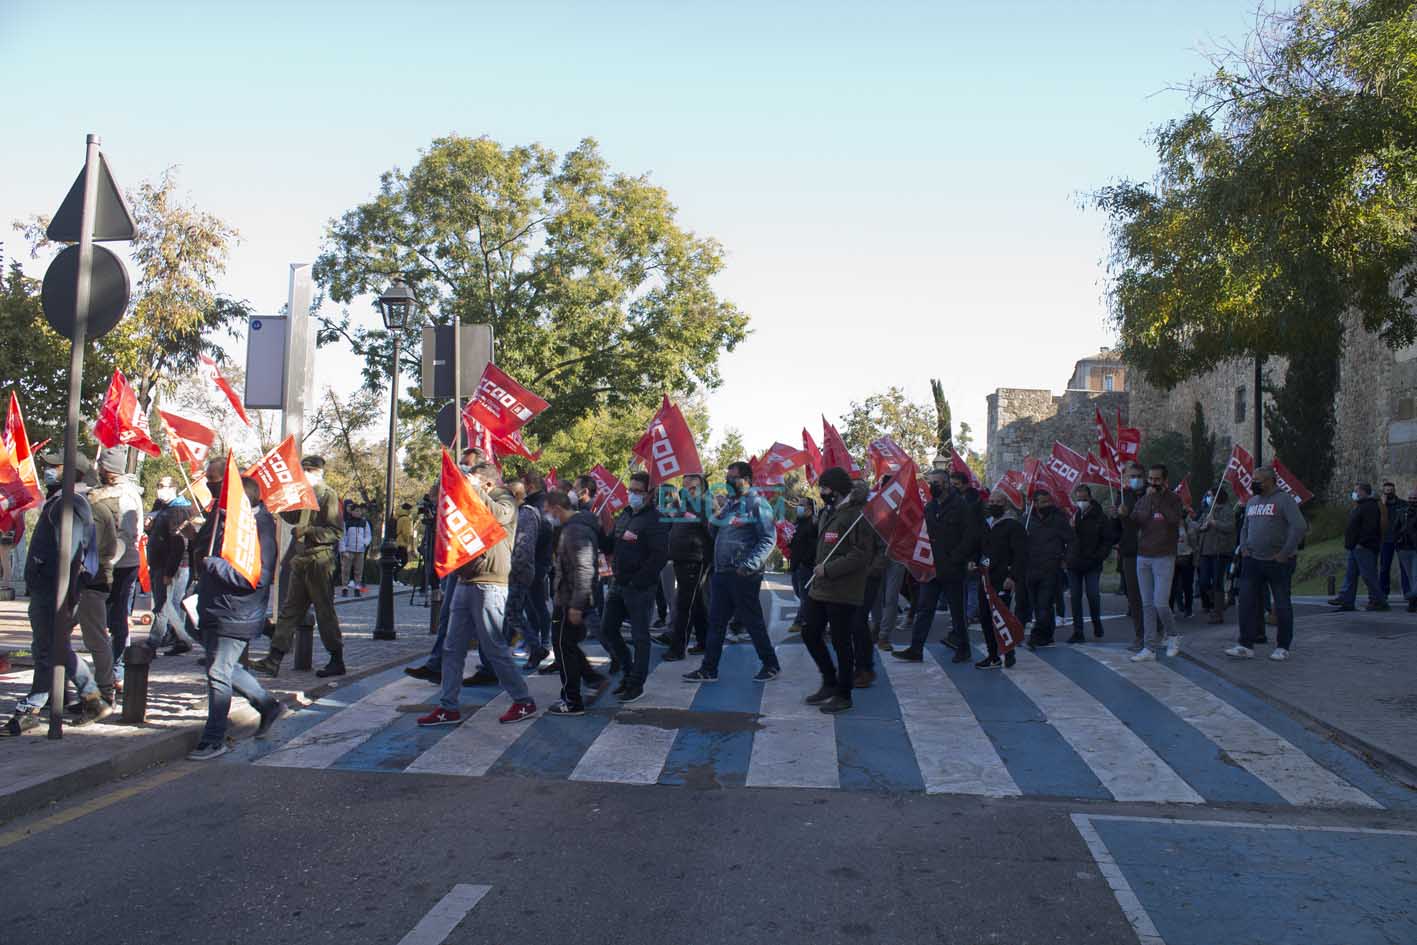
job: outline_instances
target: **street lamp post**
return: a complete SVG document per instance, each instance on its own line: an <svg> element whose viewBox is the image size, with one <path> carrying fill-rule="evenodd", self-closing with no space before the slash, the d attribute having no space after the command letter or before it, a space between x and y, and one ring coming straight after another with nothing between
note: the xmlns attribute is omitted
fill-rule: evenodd
<svg viewBox="0 0 1417 945"><path fill-rule="evenodd" d="M394 586L397 567L396 525L394 519L394 468L396 460L400 339L416 300L412 292L402 279L396 277L378 301L383 322L393 341L388 446L385 490L384 533L380 551L380 582L376 622L372 635L375 640L396 640L394 594Z"/></svg>

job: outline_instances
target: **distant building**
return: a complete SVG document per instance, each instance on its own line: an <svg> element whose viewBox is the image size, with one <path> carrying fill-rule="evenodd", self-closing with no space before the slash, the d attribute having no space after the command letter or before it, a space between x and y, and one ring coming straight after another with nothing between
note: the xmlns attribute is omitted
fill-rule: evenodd
<svg viewBox="0 0 1417 945"><path fill-rule="evenodd" d="M1104 347L1097 354L1077 361L1072 375L1066 386L1066 390L1099 392L1122 392L1127 390L1127 368L1118 355L1109 348Z"/></svg>

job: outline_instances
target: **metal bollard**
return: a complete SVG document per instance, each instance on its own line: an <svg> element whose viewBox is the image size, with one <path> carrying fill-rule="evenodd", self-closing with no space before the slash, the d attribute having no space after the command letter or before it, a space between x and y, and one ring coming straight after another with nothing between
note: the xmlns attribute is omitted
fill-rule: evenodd
<svg viewBox="0 0 1417 945"><path fill-rule="evenodd" d="M1331 575L1327 579L1327 588L1329 596L1332 597L1336 595L1336 580L1335 576Z"/></svg>
<svg viewBox="0 0 1417 945"><path fill-rule="evenodd" d="M302 623L297 626L295 639L294 662L293 668L298 671L308 671L312 669L314 625L309 623Z"/></svg>
<svg viewBox="0 0 1417 945"><path fill-rule="evenodd" d="M144 723L147 703L149 675L149 668L155 653L146 642L129 644L126 648L124 659L125 673L121 719L123 723L138 724Z"/></svg>

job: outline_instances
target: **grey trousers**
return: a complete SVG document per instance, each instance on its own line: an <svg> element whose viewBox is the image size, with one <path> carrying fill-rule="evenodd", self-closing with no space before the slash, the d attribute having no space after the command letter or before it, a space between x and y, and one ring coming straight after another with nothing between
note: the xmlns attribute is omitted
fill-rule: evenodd
<svg viewBox="0 0 1417 945"><path fill-rule="evenodd" d="M107 590L86 589L81 592L77 608L77 615L83 639L94 668L94 679L100 691L105 694L111 693L114 687L114 657L111 639L107 623L107 605L109 594Z"/></svg>

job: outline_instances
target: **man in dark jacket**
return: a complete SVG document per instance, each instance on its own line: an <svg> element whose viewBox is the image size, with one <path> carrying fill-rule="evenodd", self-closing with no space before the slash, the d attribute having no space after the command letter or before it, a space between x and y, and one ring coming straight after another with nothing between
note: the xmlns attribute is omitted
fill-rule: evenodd
<svg viewBox="0 0 1417 945"><path fill-rule="evenodd" d="M808 592L811 602L802 639L822 675L822 687L805 699L808 705L818 705L823 713L836 713L852 708L852 691L856 680L855 661L858 646L853 638L857 611L863 606L868 573L877 554L879 540L868 523L861 522L866 495L864 490L854 490L850 476L842 467L832 467L821 474L818 485L824 504L814 569ZM835 665L823 637L829 625Z"/></svg>
<svg viewBox="0 0 1417 945"><path fill-rule="evenodd" d="M1073 501L1077 510L1073 525L1075 540L1070 544L1066 564L1070 588L1071 610L1074 629L1068 643L1082 643L1086 638L1083 629L1083 597L1085 592L1095 638L1101 639L1104 635L1102 620L1100 592L1100 576L1112 545L1112 524L1096 501L1088 485L1078 485L1073 491Z"/></svg>
<svg viewBox="0 0 1417 945"><path fill-rule="evenodd" d="M185 630L186 619L181 607L190 579L187 544L184 529L195 510L191 502L177 491L171 477L162 477L158 482L156 499L146 522L147 543L146 552L151 579L153 602L153 618L147 641L148 647L154 652L170 638L171 645L166 655L179 655L192 650L192 643Z"/></svg>
<svg viewBox="0 0 1417 945"><path fill-rule="evenodd" d="M611 558L613 581L605 602L601 637L612 647L612 656L625 670L620 684L613 692L624 705L642 698L644 684L648 676L651 648L650 625L660 573L668 559L669 530L652 499L648 472L635 472L627 482L628 506L618 514L610 534L602 536L601 547ZM629 618L634 649L633 658L621 635L621 626Z"/></svg>
<svg viewBox="0 0 1417 945"><path fill-rule="evenodd" d="M1380 587L1377 565L1384 532L1383 509L1373 495L1371 485L1364 482L1357 482L1351 494L1353 504L1345 532L1344 546L1348 553L1347 570L1344 585L1337 598L1333 602L1339 611L1353 611L1355 607L1359 574L1368 588L1369 599L1365 609L1372 611L1384 611L1390 609Z"/></svg>
<svg viewBox="0 0 1417 945"><path fill-rule="evenodd" d="M817 525L815 503L805 495L798 500L793 536L789 544L789 555L793 591L799 602L799 612L788 632L800 632L805 624L805 611L808 599L804 586L811 576L815 563L816 548L819 532Z"/></svg>
<svg viewBox="0 0 1417 945"><path fill-rule="evenodd" d="M1202 603L1209 613L1208 624L1223 624L1227 600L1226 581L1236 545L1235 517L1225 486L1217 488L1214 499L1208 499L1198 527L1199 583Z"/></svg>
<svg viewBox="0 0 1417 945"><path fill-rule="evenodd" d="M533 472L528 472L524 478L528 494L525 502L540 516L534 560L534 570L532 584L527 594L526 621L532 626L543 649L550 648L551 630L551 616L548 606L550 592L549 581L554 551L553 539L556 528L545 507L546 492L544 482L540 476ZM524 669L536 669L529 660Z"/></svg>
<svg viewBox="0 0 1417 945"><path fill-rule="evenodd" d="M668 542L668 554L674 573L675 599L673 610L674 624L670 633L656 639L669 649L664 658L665 662L682 660L688 652L703 652L707 634L706 586L713 546L706 515L707 483L702 475L689 474L683 477L683 485L673 508ZM695 643L693 649L686 649L691 626Z"/></svg>
<svg viewBox="0 0 1417 945"><path fill-rule="evenodd" d="M261 714L256 736L263 739L283 712L283 705L266 691L238 661L251 640L262 634L268 612L270 588L277 564L276 522L260 502L260 486L252 479L243 479L241 483L254 512L261 560L260 577L255 587L219 554L229 513L215 509L197 539L208 542L197 546L203 552L210 548L217 551L201 560L198 578L198 625L207 654L208 716L199 743L187 756L192 760L211 760L231 750L225 738L232 692L237 692ZM221 483L212 484L214 495L220 495Z"/></svg>
<svg viewBox="0 0 1417 945"><path fill-rule="evenodd" d="M527 493L525 484L520 478L507 481L507 486L517 504L517 525L509 575L506 617L506 636L510 643L519 633L525 642L528 655L524 670L535 670L550 653L550 649L540 637L538 628L528 619L528 604L533 592L536 575L536 554L543 524L541 514L526 501Z"/></svg>
<svg viewBox="0 0 1417 945"><path fill-rule="evenodd" d="M1011 668L1015 662L1015 653L1011 650L1001 663L998 653L998 642L994 631L989 600L982 587L982 572L986 567L989 579L1005 606L1009 606L1016 593L1026 582L1028 538L1024 526L1010 515L1005 495L1000 491L990 496L986 509L980 564L974 569L981 577L980 602L983 633L988 651L988 657L975 663L978 669Z"/></svg>
<svg viewBox="0 0 1417 945"><path fill-rule="evenodd" d="M923 660L923 648L928 638L940 596L944 595L949 608L952 629L945 642L956 651L952 662L963 662L971 658L965 607L965 586L968 564L977 559L982 533L982 523L977 504L968 503L962 493L971 486L964 474L932 470L927 477L931 498L925 507L925 519L936 570L936 579L919 587L916 618L909 648L891 654L901 660L916 662Z"/></svg>
<svg viewBox="0 0 1417 945"><path fill-rule="evenodd" d="M1385 515L1386 524L1380 549L1379 574L1380 589L1385 600L1390 593L1392 564L1396 553L1396 527L1406 510L1407 503L1397 496L1395 483L1389 481L1382 484L1382 495L1380 499ZM1408 595L1409 587L1406 576L1399 567L1399 576L1404 598Z"/></svg>
<svg viewBox="0 0 1417 945"><path fill-rule="evenodd" d="M1417 612L1417 572L1417 531L1417 486L1409 492L1408 498L1398 513L1398 521L1394 529L1394 538L1408 612Z"/></svg>
<svg viewBox="0 0 1417 945"><path fill-rule="evenodd" d="M1033 609L1034 622L1027 644L1032 649L1053 644L1055 613L1049 602L1054 600L1058 576L1067 557L1069 548L1075 541L1074 531L1065 514L1054 505L1052 495L1045 489L1039 488L1034 491L1032 509L1027 526L1027 583L1029 600L1037 602Z"/></svg>
<svg viewBox="0 0 1417 945"><path fill-rule="evenodd" d="M565 493L551 492L544 501L547 511L560 525L554 563L555 584L553 595L556 614L552 642L555 664L562 678L561 700L546 710L549 716L569 717L585 714L580 683L591 674L588 661L580 646L586 635L586 614L591 609L593 584L596 578L600 528L596 517L588 508L574 509Z"/></svg>

